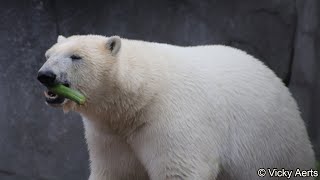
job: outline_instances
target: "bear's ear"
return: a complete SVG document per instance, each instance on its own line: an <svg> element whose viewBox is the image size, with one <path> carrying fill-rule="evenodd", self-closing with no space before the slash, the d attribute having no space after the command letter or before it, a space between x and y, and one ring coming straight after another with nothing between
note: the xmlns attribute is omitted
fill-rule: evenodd
<svg viewBox="0 0 320 180"><path fill-rule="evenodd" d="M119 36L112 36L108 38L107 43L107 45L106 43L108 49L110 50L112 55L116 55L119 51L121 46L121 40Z"/></svg>
<svg viewBox="0 0 320 180"><path fill-rule="evenodd" d="M60 43L66 40L67 38L61 35L59 35L57 39L57 42Z"/></svg>

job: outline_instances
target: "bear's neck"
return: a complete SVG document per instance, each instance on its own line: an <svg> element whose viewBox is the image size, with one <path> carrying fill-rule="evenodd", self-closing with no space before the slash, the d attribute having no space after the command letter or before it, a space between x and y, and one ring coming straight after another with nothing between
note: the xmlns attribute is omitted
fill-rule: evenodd
<svg viewBox="0 0 320 180"><path fill-rule="evenodd" d="M115 70L113 80L111 80L114 87L112 90L107 89L105 93L95 97L96 99L89 103L87 107L81 110L81 114L91 121L95 123L98 127L107 129L122 134L127 134L144 123L141 117L154 98L155 98L159 91L161 91L164 86L166 74L164 65L166 65L165 60L158 62L153 62L154 53L150 53L150 58L145 52L137 52L137 50L128 49L124 45L121 50L121 53L117 67ZM140 57L131 55L129 51L132 51L136 54L144 54ZM146 47L143 51L151 51L153 50ZM110 78L107 82L110 83Z"/></svg>
<svg viewBox="0 0 320 180"><path fill-rule="evenodd" d="M123 99L120 103L116 102L111 104L107 103L101 104L100 106L94 105L88 107L79 113L83 116L94 125L94 127L103 131L112 132L119 135L123 136L127 136L137 127L144 123L140 117L140 116L144 111L143 105L139 110L133 102L124 103Z"/></svg>
<svg viewBox="0 0 320 180"><path fill-rule="evenodd" d="M136 93L131 92L118 89L117 91L113 91L111 95L109 91L95 97L97 99L88 99L88 103L81 107L78 107L76 111L78 111L83 116L91 122L96 125L97 128L102 129L109 132L111 131L117 134L125 135L129 133L136 126L138 126L142 123L140 119L140 115L144 110L148 103L151 101L152 97L142 95L143 91ZM106 96L110 97L112 98L102 98Z"/></svg>

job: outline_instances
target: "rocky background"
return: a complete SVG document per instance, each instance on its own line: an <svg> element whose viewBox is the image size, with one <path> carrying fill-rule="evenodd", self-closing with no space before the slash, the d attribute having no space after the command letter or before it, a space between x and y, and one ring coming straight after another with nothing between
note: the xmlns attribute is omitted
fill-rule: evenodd
<svg viewBox="0 0 320 180"><path fill-rule="evenodd" d="M320 154L320 135L318 130L320 126L320 32L319 28L320 16L320 2L316 0L207 0L198 1L194 0L164 0L158 1L152 0L136 1L132 0L122 1L39 0L22 1L20 0L0 1L0 145L0 180L84 180L88 178L88 156L84 139L82 122L79 116L75 114L64 115L62 111L45 106L42 93L44 89L36 80L36 74L41 65L45 61L44 52L56 41L57 35L89 34L118 35L128 38L170 43L180 45L219 44L229 45L245 50L262 60L282 78L297 100L308 128L318 159Z"/></svg>

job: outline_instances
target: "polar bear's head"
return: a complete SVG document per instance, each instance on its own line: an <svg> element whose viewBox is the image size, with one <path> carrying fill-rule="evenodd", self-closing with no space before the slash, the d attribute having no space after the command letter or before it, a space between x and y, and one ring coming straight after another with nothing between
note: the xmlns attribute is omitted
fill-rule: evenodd
<svg viewBox="0 0 320 180"><path fill-rule="evenodd" d="M79 91L85 95L89 100L97 97L101 97L101 94L107 91L112 91L113 84L112 79L115 71L117 71L116 65L121 46L121 39L117 36L108 37L92 35L87 35L85 36L72 36L67 38L62 36L59 36L56 44L55 44L45 53L46 61L40 69L38 73L38 80L46 86L57 84L63 84ZM75 105L73 102L58 96L48 91L45 92L47 104L54 106L66 106Z"/></svg>

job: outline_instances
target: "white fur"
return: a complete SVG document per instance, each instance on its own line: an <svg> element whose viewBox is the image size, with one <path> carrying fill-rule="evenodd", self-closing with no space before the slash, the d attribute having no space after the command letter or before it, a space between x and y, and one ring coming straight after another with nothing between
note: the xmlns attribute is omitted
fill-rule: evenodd
<svg viewBox="0 0 320 180"><path fill-rule="evenodd" d="M295 102L288 90L272 71L256 59L242 51L229 47L218 45L185 47L123 39L116 54L112 54L105 45L109 41L106 37L91 35L87 36L72 36L52 47L46 54L65 59L69 55L75 52L83 56L83 60L68 66L67 77L71 82L72 87L84 93L88 97L85 106L78 106L69 101L62 107L66 110L72 109L82 114L91 162L91 171L90 180L143 179L161 180L168 179L212 180L217 178L222 179L252 180L259 179L256 171L260 168L310 169L314 167L314 154L304 125Z"/></svg>
<svg viewBox="0 0 320 180"><path fill-rule="evenodd" d="M66 38L64 36L60 35L59 34L57 41L59 43L60 43L66 40Z"/></svg>

